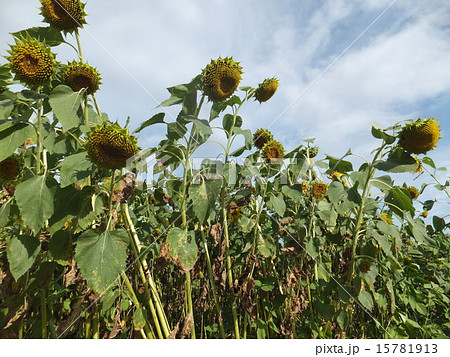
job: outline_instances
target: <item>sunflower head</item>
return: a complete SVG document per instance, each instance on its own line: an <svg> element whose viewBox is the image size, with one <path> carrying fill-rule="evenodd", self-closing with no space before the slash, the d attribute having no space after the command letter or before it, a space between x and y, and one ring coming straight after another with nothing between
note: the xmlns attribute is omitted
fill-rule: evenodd
<svg viewBox="0 0 450 357"><path fill-rule="evenodd" d="M416 199L419 195L419 191L416 187L410 186L411 187L407 187L406 189L411 197L412 199Z"/></svg>
<svg viewBox="0 0 450 357"><path fill-rule="evenodd" d="M315 198L317 199L321 199L326 195L328 187L326 183L318 181L315 181L311 188L311 195Z"/></svg>
<svg viewBox="0 0 450 357"><path fill-rule="evenodd" d="M71 88L75 92L77 92L84 88L86 88L88 94L93 94L98 90L101 83L101 79L100 75L95 68L90 66L87 64L80 62L73 61L73 62L68 64L64 70L62 77L62 82Z"/></svg>
<svg viewBox="0 0 450 357"><path fill-rule="evenodd" d="M203 69L202 73L203 91L208 97L210 101L217 102L223 101L230 97L236 90L241 80L242 71L242 67L230 57L223 58L219 57L217 60L213 60Z"/></svg>
<svg viewBox="0 0 450 357"><path fill-rule="evenodd" d="M32 88L48 83L52 78L55 72L56 64L55 57L49 47L35 39L29 38L23 39L16 39L16 45L11 45L11 49L9 50L10 56L6 57L10 62L11 71L16 74L16 78Z"/></svg>
<svg viewBox="0 0 450 357"><path fill-rule="evenodd" d="M85 18L86 14L84 11L85 4L78 0L41 0L41 13L44 18L44 21L48 23L53 27L60 31L64 31L66 33L72 32L86 24Z"/></svg>
<svg viewBox="0 0 450 357"><path fill-rule="evenodd" d="M312 147L302 148L300 151L300 153L304 156L308 158L313 158L317 156L319 152L319 148L316 146L310 146Z"/></svg>
<svg viewBox="0 0 450 357"><path fill-rule="evenodd" d="M399 145L409 153L420 154L424 154L430 150L433 150L440 138L440 129L438 123L434 118L424 119L420 119L404 127L399 134Z"/></svg>
<svg viewBox="0 0 450 357"><path fill-rule="evenodd" d="M19 155L14 154L0 162L0 182L5 183L9 183L18 181L21 178L22 174L23 163Z"/></svg>
<svg viewBox="0 0 450 357"><path fill-rule="evenodd" d="M268 101L275 93L278 88L279 84L279 83L278 79L274 78L267 78L261 83L259 85L255 92L255 100L258 100L260 103Z"/></svg>
<svg viewBox="0 0 450 357"><path fill-rule="evenodd" d="M129 134L127 129L123 129L117 124L105 124L107 125L98 126L89 133L88 146L88 154L92 162L101 167L109 169L119 169L125 167L127 163L127 160L138 152L137 141L135 137Z"/></svg>
<svg viewBox="0 0 450 357"><path fill-rule="evenodd" d="M309 185L308 181L303 181L301 184L301 190L303 195L305 196L309 196L310 189L310 185Z"/></svg>
<svg viewBox="0 0 450 357"><path fill-rule="evenodd" d="M239 219L242 215L242 213L240 207L237 207L228 211L228 216L233 224L237 224L237 223Z"/></svg>
<svg viewBox="0 0 450 357"><path fill-rule="evenodd" d="M273 136L269 130L265 129L259 129L254 133L253 138L254 145L259 149L262 149L266 143L267 143L272 140L273 140Z"/></svg>
<svg viewBox="0 0 450 357"><path fill-rule="evenodd" d="M275 163L279 162L280 160L284 158L285 152L284 148L281 143L275 140L271 140L264 145L262 149L263 156L269 161Z"/></svg>

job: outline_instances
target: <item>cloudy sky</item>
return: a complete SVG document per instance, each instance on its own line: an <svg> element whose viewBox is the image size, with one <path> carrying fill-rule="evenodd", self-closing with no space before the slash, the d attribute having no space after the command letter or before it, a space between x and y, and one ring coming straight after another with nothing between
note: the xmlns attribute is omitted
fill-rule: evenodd
<svg viewBox="0 0 450 357"><path fill-rule="evenodd" d="M370 123L374 121L384 128L404 119L435 116L440 121L443 138L430 156L441 166L450 167L450 109L450 2L446 0L164 0L95 0L87 0L88 24L81 33L85 58L102 73L104 83L98 96L102 110L108 113L111 119L123 123L130 115L133 127L160 111L155 106L167 97L166 87L191 81L212 58L231 56L244 67L243 85L257 86L264 78L275 76L280 80L280 89L268 103L251 102L242 112L245 127L254 130L267 126L289 151L304 139L317 138L322 158L325 153L340 157L350 148L355 152L367 156L379 143L370 137ZM38 0L0 0L0 54L4 55L13 38L8 34L28 27L42 26ZM141 146L156 146L166 130L161 126L155 126L142 132L139 139ZM74 50L59 45L56 50L62 63L75 57ZM449 173L438 176L445 180ZM70 35L67 40L74 42Z"/></svg>

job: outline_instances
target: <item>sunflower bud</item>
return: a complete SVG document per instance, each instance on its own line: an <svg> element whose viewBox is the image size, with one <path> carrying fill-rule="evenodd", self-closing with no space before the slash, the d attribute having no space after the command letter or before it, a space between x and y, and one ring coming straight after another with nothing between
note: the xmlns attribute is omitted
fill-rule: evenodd
<svg viewBox="0 0 450 357"><path fill-rule="evenodd" d="M28 38L21 40L16 39L16 44L11 46L11 50L9 50L10 56L6 57L10 62L11 71L16 74L16 78L20 80L30 87L34 87L39 86L48 82L51 80L55 72L56 63L55 58L49 47L35 39Z"/></svg>
<svg viewBox="0 0 450 357"><path fill-rule="evenodd" d="M7 182L14 182L20 179L22 175L23 162L19 156L15 154L7 158L0 162L0 182L4 183Z"/></svg>
<svg viewBox="0 0 450 357"><path fill-rule="evenodd" d="M415 187L409 186L411 187L407 187L406 189L411 197L412 199L416 199L419 195L419 190Z"/></svg>
<svg viewBox="0 0 450 357"><path fill-rule="evenodd" d="M279 81L275 78L267 78L269 79L265 79L262 83L261 82L255 92L255 99L259 101L260 103L268 101L275 93L277 90L279 85Z"/></svg>
<svg viewBox="0 0 450 357"><path fill-rule="evenodd" d="M123 129L117 124L109 125L99 126L89 133L88 148L88 154L92 162L101 167L109 169L119 169L125 167L128 159L135 155L138 152L137 141L135 137L129 134L127 129Z"/></svg>
<svg viewBox="0 0 450 357"><path fill-rule="evenodd" d="M254 144L258 149L262 149L266 143L267 143L272 140L273 140L273 136L269 130L265 129L259 129L254 133L253 138Z"/></svg>
<svg viewBox="0 0 450 357"><path fill-rule="evenodd" d="M88 94L93 94L98 90L101 83L101 79L100 75L95 68L90 66L87 64L80 62L73 61L73 62L67 65L63 73L62 78L62 82L71 88L75 92L77 92L84 88L86 89Z"/></svg>
<svg viewBox="0 0 450 357"><path fill-rule="evenodd" d="M263 156L268 160L275 163L279 161L284 158L285 152L284 148L281 143L275 140L271 140L265 144L262 150Z"/></svg>
<svg viewBox="0 0 450 357"><path fill-rule="evenodd" d="M223 59L220 57L216 60L212 60L210 64L208 64L202 72L202 80L204 88L203 87L204 92L208 97L210 101L217 102L223 101L230 97L236 90L241 80L242 68L239 63L233 61L232 57L227 57Z"/></svg>
<svg viewBox="0 0 450 357"><path fill-rule="evenodd" d="M86 24L85 18L86 14L84 11L85 4L78 0L41 0L42 7L41 8L41 13L44 18L44 21L48 23L57 30L69 33Z"/></svg>
<svg viewBox="0 0 450 357"><path fill-rule="evenodd" d="M413 123L406 125L399 134L399 145L409 153L420 154L424 154L430 150L433 150L440 138L440 129L438 123L434 118L424 119L419 119Z"/></svg>

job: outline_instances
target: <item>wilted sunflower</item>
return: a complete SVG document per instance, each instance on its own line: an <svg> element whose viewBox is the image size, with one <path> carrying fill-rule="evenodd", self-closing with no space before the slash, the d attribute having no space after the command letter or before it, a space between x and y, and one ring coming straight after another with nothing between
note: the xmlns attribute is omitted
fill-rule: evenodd
<svg viewBox="0 0 450 357"><path fill-rule="evenodd" d="M419 191L416 187L410 186L411 187L407 187L406 189L411 197L412 199L416 199L419 195Z"/></svg>
<svg viewBox="0 0 450 357"><path fill-rule="evenodd" d="M41 13L48 24L60 31L68 32L72 32L76 29L86 24L85 18L86 14L84 11L85 4L78 0L41 0L42 7L41 8Z"/></svg>
<svg viewBox="0 0 450 357"><path fill-rule="evenodd" d="M22 173L23 164L19 156L15 154L7 158L0 162L0 182L12 182L16 181L21 177Z"/></svg>
<svg viewBox="0 0 450 357"><path fill-rule="evenodd" d="M208 64L202 72L202 80L204 88L203 87L204 92L208 97L210 101L217 102L223 101L231 96L236 90L241 80L242 68L239 63L233 61L232 57L222 58L220 57L216 60L212 60L210 64Z"/></svg>
<svg viewBox="0 0 450 357"><path fill-rule="evenodd" d="M279 83L278 79L274 78L267 78L269 79L265 79L262 83L261 82L255 92L255 99L259 101L260 103L268 101L275 93L278 88L279 84Z"/></svg>
<svg viewBox="0 0 450 357"><path fill-rule="evenodd" d="M129 134L127 129L123 129L117 124L110 125L98 126L89 133L88 146L88 154L92 162L101 167L109 169L119 169L125 167L128 159L138 152L137 141L135 137Z"/></svg>
<svg viewBox="0 0 450 357"><path fill-rule="evenodd" d="M412 173L421 173L422 171L422 163L417 157L413 156L412 156L415 160L418 166L416 170Z"/></svg>
<svg viewBox="0 0 450 357"><path fill-rule="evenodd" d="M323 198L326 195L328 186L327 185L326 183L318 181L315 181L311 188L311 193L314 198L319 199Z"/></svg>
<svg viewBox="0 0 450 357"><path fill-rule="evenodd" d="M55 71L56 63L55 58L49 47L35 39L28 38L21 40L16 39L16 44L11 46L11 50L9 50L10 56L6 57L10 62L11 71L17 76L15 77L31 87L35 87L50 81Z"/></svg>
<svg viewBox="0 0 450 357"><path fill-rule="evenodd" d="M409 153L420 154L424 154L435 147L440 138L440 129L438 123L434 118L424 119L419 119L413 123L406 125L399 134L399 145Z"/></svg>
<svg viewBox="0 0 450 357"><path fill-rule="evenodd" d="M273 140L273 136L269 130L265 129L259 129L254 133L253 138L254 144L258 149L262 149L266 143L267 143L272 140Z"/></svg>
<svg viewBox="0 0 450 357"><path fill-rule="evenodd" d="M267 142L262 149L263 156L268 160L272 162L276 162L283 158L284 158L285 152L284 148L281 143L275 140L270 140L272 141Z"/></svg>
<svg viewBox="0 0 450 357"><path fill-rule="evenodd" d="M62 78L62 82L71 88L75 92L77 92L86 87L88 94L92 94L96 92L99 88L101 81L100 75L95 68L90 66L87 64L80 62L73 61L73 62L67 65L63 73Z"/></svg>
<svg viewBox="0 0 450 357"><path fill-rule="evenodd" d="M319 152L319 148L316 146L312 146L310 147L301 149L300 152L300 153L306 157L312 158L316 157Z"/></svg>

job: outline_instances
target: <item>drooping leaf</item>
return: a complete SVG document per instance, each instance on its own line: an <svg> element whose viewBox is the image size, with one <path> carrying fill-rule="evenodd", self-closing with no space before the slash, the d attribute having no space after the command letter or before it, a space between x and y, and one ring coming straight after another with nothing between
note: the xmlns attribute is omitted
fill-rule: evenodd
<svg viewBox="0 0 450 357"><path fill-rule="evenodd" d="M170 230L167 237L167 243L169 247L169 253L172 258L174 262L179 268L185 272L190 271L194 266L197 260L197 251L198 251L193 232L186 232L179 228L175 227Z"/></svg>
<svg viewBox="0 0 450 357"><path fill-rule="evenodd" d="M9 220L10 208L11 204L11 200L1 204L0 209L0 227L4 227L8 222Z"/></svg>
<svg viewBox="0 0 450 357"><path fill-rule="evenodd" d="M14 101L9 99L4 100L0 101L0 120L7 119L9 116L14 107Z"/></svg>
<svg viewBox="0 0 450 357"><path fill-rule="evenodd" d="M282 194L277 195L279 196L271 195L269 200L267 204L269 208L276 212L281 218L283 216L286 209L286 205L284 201L283 196Z"/></svg>
<svg viewBox="0 0 450 357"><path fill-rule="evenodd" d="M40 242L37 237L27 236L22 235L20 236L12 236L7 245L7 256L11 272L13 276L16 281L24 274L28 271L33 264L40 250Z"/></svg>
<svg viewBox="0 0 450 357"><path fill-rule="evenodd" d="M60 230L53 234L49 243L49 250L55 260L63 261L67 259L68 254L70 246L70 231L66 230Z"/></svg>
<svg viewBox="0 0 450 357"><path fill-rule="evenodd" d="M402 217L403 211L408 211L414 214L415 209L412 203L410 196L406 190L399 187L394 187L389 191L385 197L385 201L394 205L389 207L395 212Z"/></svg>
<svg viewBox="0 0 450 357"><path fill-rule="evenodd" d="M81 106L83 96L78 92L74 92L70 87L63 85L59 85L54 89L50 95L49 100L53 112L61 123L65 131L78 126L82 123L83 119L82 107Z"/></svg>
<svg viewBox="0 0 450 357"><path fill-rule="evenodd" d="M214 208L216 198L219 192L222 180L213 180L211 181L203 181L199 184L192 184L189 188L189 196L192 200L193 210L198 219L200 223L204 223L209 216L210 210Z"/></svg>
<svg viewBox="0 0 450 357"><path fill-rule="evenodd" d="M161 123L165 123L164 120L165 113L158 113L151 118L143 122L133 133L138 133L140 132L147 127L156 124Z"/></svg>
<svg viewBox="0 0 450 357"><path fill-rule="evenodd" d="M83 233L78 240L75 253L75 258L83 276L87 281L89 286L93 288L95 292L100 293L107 289L110 285L114 283L126 266L127 250L129 239L125 230L106 231L102 232L91 229Z"/></svg>
<svg viewBox="0 0 450 357"><path fill-rule="evenodd" d="M359 301L367 310L372 311L374 304L374 302L372 296L369 292L365 291L361 291L358 295L358 299Z"/></svg>
<svg viewBox="0 0 450 357"><path fill-rule="evenodd" d="M26 123L18 123L5 129L0 132L0 161L2 161L6 158L13 154L17 148L21 145L28 139L35 140L36 134L34 127Z"/></svg>
<svg viewBox="0 0 450 357"><path fill-rule="evenodd" d="M15 193L16 200L20 210L24 223L27 224L36 234L44 225L46 220L52 216L54 212L54 198L57 182L53 178L44 176L36 176L18 184Z"/></svg>

